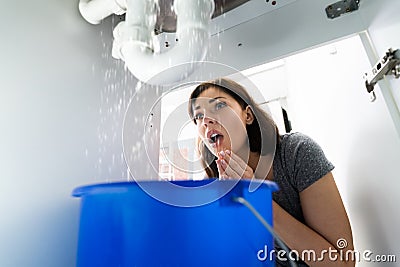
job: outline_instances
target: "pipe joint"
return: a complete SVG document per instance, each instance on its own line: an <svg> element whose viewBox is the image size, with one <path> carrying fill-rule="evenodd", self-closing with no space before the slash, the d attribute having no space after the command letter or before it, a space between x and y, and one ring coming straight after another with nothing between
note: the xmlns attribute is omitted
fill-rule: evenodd
<svg viewBox="0 0 400 267"><path fill-rule="evenodd" d="M81 0L79 3L79 10L83 18L88 22L92 24L98 24L105 18L112 14L123 15L126 11L126 0Z"/></svg>

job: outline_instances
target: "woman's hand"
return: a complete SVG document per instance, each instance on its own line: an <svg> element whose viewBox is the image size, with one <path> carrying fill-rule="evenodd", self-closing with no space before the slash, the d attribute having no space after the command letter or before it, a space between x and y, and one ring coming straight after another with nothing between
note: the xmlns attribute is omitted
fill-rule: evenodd
<svg viewBox="0 0 400 267"><path fill-rule="evenodd" d="M222 179L232 178L239 179L243 178L248 179L253 179L254 175L253 169L244 161L238 156L229 150L224 151L218 152L218 157L217 161L216 161L219 173L219 178Z"/></svg>

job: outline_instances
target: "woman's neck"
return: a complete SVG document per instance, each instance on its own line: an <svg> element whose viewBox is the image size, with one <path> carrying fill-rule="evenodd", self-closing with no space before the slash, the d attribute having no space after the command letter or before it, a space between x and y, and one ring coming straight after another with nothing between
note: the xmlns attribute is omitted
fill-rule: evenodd
<svg viewBox="0 0 400 267"><path fill-rule="evenodd" d="M255 152L250 152L249 151L247 164L252 168L254 173L254 177L260 179L264 179L273 180L273 167L272 169L273 156L269 154L262 157L259 153Z"/></svg>
<svg viewBox="0 0 400 267"><path fill-rule="evenodd" d="M260 155L259 153L255 152L250 152L248 161L248 165L254 170L256 170L257 166L259 165Z"/></svg>

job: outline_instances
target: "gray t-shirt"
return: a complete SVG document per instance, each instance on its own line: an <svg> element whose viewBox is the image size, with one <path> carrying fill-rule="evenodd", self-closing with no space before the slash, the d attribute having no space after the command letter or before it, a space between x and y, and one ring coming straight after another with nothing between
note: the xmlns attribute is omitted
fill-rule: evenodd
<svg viewBox="0 0 400 267"><path fill-rule="evenodd" d="M278 185L280 190L273 193L273 200L300 222L305 223L300 201L299 193L311 185L334 169L333 165L326 157L322 149L316 142L306 135L299 133L284 134L280 138L280 142L276 149L273 164L273 172L274 180ZM277 259L276 264L277 267L284 266L290 266L288 262L279 262ZM304 263L298 261L298 266L309 266Z"/></svg>

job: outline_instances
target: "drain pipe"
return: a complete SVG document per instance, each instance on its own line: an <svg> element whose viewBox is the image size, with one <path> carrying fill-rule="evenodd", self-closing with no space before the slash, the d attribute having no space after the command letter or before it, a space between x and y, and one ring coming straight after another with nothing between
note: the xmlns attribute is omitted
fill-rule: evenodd
<svg viewBox="0 0 400 267"><path fill-rule="evenodd" d="M174 10L177 15L177 28L176 37L178 40L177 44L170 50L166 52L158 54L154 53L152 39L156 21L158 4L157 0L127 0L126 22L120 22L114 30L113 57L125 61L125 65L134 76L143 82L154 84L171 84L184 78L192 73L197 62L204 60L206 55L209 37L209 33L208 26L215 7L214 0L174 0ZM151 79L157 75L158 80ZM172 67L176 67L171 71L167 71Z"/></svg>
<svg viewBox="0 0 400 267"><path fill-rule="evenodd" d="M112 14L123 15L126 11L126 0L80 0L79 5L79 10L81 14L85 20L92 24L98 24L105 18Z"/></svg>

